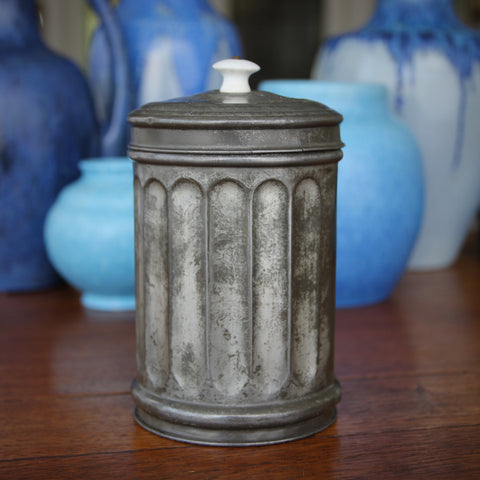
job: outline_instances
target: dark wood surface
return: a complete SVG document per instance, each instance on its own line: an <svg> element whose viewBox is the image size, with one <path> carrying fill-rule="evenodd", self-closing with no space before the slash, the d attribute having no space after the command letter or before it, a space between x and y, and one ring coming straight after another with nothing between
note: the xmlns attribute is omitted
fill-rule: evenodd
<svg viewBox="0 0 480 480"><path fill-rule="evenodd" d="M338 409L338 420L333 426L310 438L273 446L238 448L219 448L194 446L157 437L136 425L133 418L133 404L129 391L135 372L135 343L133 314L103 314L81 309L76 292L66 287L48 292L0 296L0 479L84 479L97 478L128 479L349 479L480 479L480 260L474 244L470 242L454 267L437 272L405 274L390 300L378 305L338 311L336 319L336 374L341 383L343 397Z"/></svg>

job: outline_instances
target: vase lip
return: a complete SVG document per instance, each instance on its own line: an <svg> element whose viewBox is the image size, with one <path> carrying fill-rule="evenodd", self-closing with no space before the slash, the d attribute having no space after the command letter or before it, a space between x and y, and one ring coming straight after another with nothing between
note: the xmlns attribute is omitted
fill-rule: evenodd
<svg viewBox="0 0 480 480"><path fill-rule="evenodd" d="M268 79L262 81L259 86L260 90L264 89L268 90L271 86L292 87L301 89L296 93L300 94L302 89L306 92L312 92L317 91L321 93L339 91L348 94L356 94L374 96L387 96L388 92L386 86L379 83L354 81L326 81L319 79Z"/></svg>
<svg viewBox="0 0 480 480"><path fill-rule="evenodd" d="M208 0L182 0L182 3L175 0L162 0L154 2L150 0L123 0L118 3L117 11L120 16L131 19L132 13L138 20L138 16L155 22L155 16L159 14L167 15L177 14L181 13L184 16L195 16L199 9L206 9L209 11L214 11Z"/></svg>
<svg viewBox="0 0 480 480"><path fill-rule="evenodd" d="M110 156L108 157L97 157L85 158L79 161L79 167L82 172L87 173L97 172L102 173L131 173L133 162L128 156Z"/></svg>
<svg viewBox="0 0 480 480"><path fill-rule="evenodd" d="M370 115L383 116L388 115L389 110L388 103L388 89L383 85L377 83L340 81L326 81L314 79L302 79L280 80L266 80L260 83L259 88L283 96L291 96L295 98L307 98L326 105L341 113L344 117L344 122L349 119L365 116L366 112Z"/></svg>

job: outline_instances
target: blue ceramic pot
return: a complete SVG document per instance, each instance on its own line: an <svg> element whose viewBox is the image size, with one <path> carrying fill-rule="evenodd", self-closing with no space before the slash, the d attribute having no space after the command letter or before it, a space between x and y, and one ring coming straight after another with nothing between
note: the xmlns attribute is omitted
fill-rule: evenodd
<svg viewBox="0 0 480 480"><path fill-rule="evenodd" d="M116 10L128 54L129 68L132 76L131 95L132 106L138 107L146 103L191 95L220 87L221 81L220 75L210 67L218 60L241 54L240 41L233 25L213 9L207 0L121 0ZM109 54L104 29L100 28L93 36L90 53L90 79L98 113L103 122L109 118L114 85Z"/></svg>
<svg viewBox="0 0 480 480"><path fill-rule="evenodd" d="M132 163L127 157L89 159L80 162L81 177L63 189L54 205L49 211L45 225L45 241L49 257L58 272L73 286L82 292L81 301L85 307L101 310L129 310L135 308L133 177Z"/></svg>
<svg viewBox="0 0 480 480"><path fill-rule="evenodd" d="M79 70L70 62L48 50L41 40L37 26L38 20L34 0L0 0L0 206L0 291L19 291L49 288L60 280L47 259L43 238L43 227L46 214L62 187L79 176L77 163L82 158L100 155L103 145L108 145L107 151L114 151L118 136L118 125L124 124L128 108L125 95L119 97L120 102L116 101L115 115L102 138L94 112L94 105L86 82ZM112 31L114 25L105 0L90 0ZM114 58L122 58L117 44Z"/></svg>
<svg viewBox="0 0 480 480"><path fill-rule="evenodd" d="M422 214L423 198L423 175L420 154L415 140L410 131L391 115L388 106L386 89L380 85L317 82L312 80L274 80L263 82L259 88L281 95L318 101L340 112L345 117L341 127L342 139L345 144L343 158L338 168L337 229L337 264L336 303L338 307L351 307L376 303L388 298L404 271L418 232Z"/></svg>
<svg viewBox="0 0 480 480"><path fill-rule="evenodd" d="M23 291L49 287L58 282L58 277L49 263L45 251L42 235L44 218L61 187L78 176L77 163L81 157L99 154L99 136L92 103L85 80L75 66L47 49L41 40L37 26L37 14L33 0L0 0L0 206L0 291Z"/></svg>
<svg viewBox="0 0 480 480"><path fill-rule="evenodd" d="M474 220L480 201L480 65L480 33L462 25L455 15L451 0L378 0L374 15L367 25L358 31L329 39L319 51L313 74L315 78L327 81L356 81L382 83L388 88L390 103L396 115L404 121L415 135L422 153L425 175L425 211L419 236L408 266L417 269L436 269L449 266L455 261Z"/></svg>

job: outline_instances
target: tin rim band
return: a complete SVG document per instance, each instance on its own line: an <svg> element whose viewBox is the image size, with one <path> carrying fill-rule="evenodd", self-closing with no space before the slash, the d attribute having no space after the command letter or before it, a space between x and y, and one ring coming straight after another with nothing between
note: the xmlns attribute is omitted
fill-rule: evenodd
<svg viewBox="0 0 480 480"><path fill-rule="evenodd" d="M138 148L131 145L129 149L129 156L132 160L142 163L163 165L184 166L215 167L276 167L320 165L332 163L336 163L341 160L343 155L342 150L334 150L321 152L317 151L313 152L304 152L292 153L292 152L269 154L250 153L246 154L227 154L223 152L209 154L194 152L185 152L172 150L168 152L144 148Z"/></svg>

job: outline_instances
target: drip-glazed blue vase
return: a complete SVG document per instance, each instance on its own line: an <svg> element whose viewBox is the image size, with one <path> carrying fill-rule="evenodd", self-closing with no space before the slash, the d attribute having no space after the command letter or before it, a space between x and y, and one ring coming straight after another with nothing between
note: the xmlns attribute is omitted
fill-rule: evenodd
<svg viewBox="0 0 480 480"><path fill-rule="evenodd" d="M48 260L43 239L43 228L46 215L61 188L79 175L77 164L81 158L96 156L102 151L113 152L118 144L118 126L124 123L128 108L125 95L120 95L115 103L115 113L102 135L94 113L94 107L87 83L75 65L50 51L41 40L38 28L38 17L34 0L0 0L0 256L0 291L23 291L49 288L60 280ZM106 0L90 0L111 33L114 21ZM119 59L118 41L110 35L111 43L116 45L114 57ZM119 81L116 88L125 91L125 84Z"/></svg>
<svg viewBox="0 0 480 480"><path fill-rule="evenodd" d="M49 257L57 270L69 283L81 292L81 303L86 307L98 310L133 310L135 306L134 224L133 195L133 171L132 162L126 157L104 157L82 160L79 164L81 176L62 190L57 200L48 213L45 225L45 240Z"/></svg>
<svg viewBox="0 0 480 480"><path fill-rule="evenodd" d="M411 132L391 114L388 104L386 88L380 85L355 83L325 82L310 80L271 80L260 83L260 89L286 96L313 100L324 103L342 114L344 118L341 128L341 135L344 142L344 157L338 167L337 212L337 236L336 307L354 307L377 303L389 297L405 269L420 227L423 205L423 170L418 146Z"/></svg>
<svg viewBox="0 0 480 480"><path fill-rule="evenodd" d="M480 199L480 33L463 26L457 18L450 0L378 0L377 8L370 22L359 31L329 39L319 51L313 70L313 77L321 80L380 82L388 87L391 106L397 115L407 123L417 138L423 157L425 176L425 210L420 232L408 266L414 269L437 269L451 265L455 260L474 219Z"/></svg>
<svg viewBox="0 0 480 480"><path fill-rule="evenodd" d="M221 81L219 73L211 69L211 65L219 60L241 54L240 42L235 28L230 22L213 9L207 0L121 0L116 10L127 51L132 83L130 94L133 107L138 107L146 103L191 95L205 91L219 88ZM109 118L114 85L111 70L111 62L103 27L95 32L91 43L90 56L90 80L99 117L104 121Z"/></svg>

